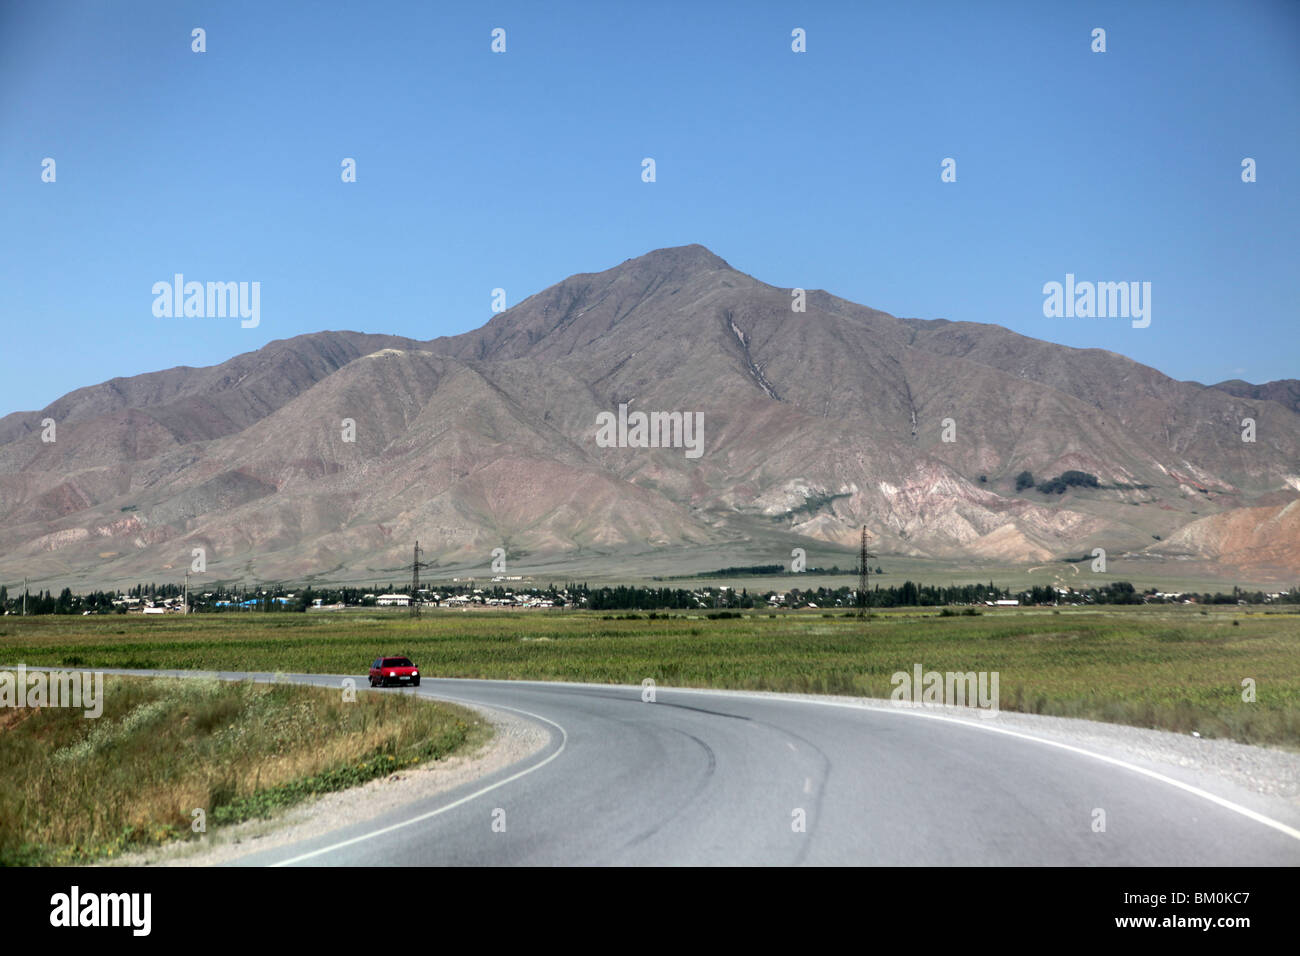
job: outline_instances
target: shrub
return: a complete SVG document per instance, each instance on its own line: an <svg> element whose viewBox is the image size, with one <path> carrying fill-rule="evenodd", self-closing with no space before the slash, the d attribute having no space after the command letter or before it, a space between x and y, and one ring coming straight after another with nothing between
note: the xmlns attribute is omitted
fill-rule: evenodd
<svg viewBox="0 0 1300 956"><path fill-rule="evenodd" d="M1092 474L1076 470L1068 470L1057 477L1038 484L1037 489L1044 494L1061 494L1071 486L1096 488L1100 486L1098 478Z"/></svg>
<svg viewBox="0 0 1300 956"><path fill-rule="evenodd" d="M1095 488L1099 487L1099 480L1095 475L1077 470L1069 470L1060 475L1059 479L1069 486L1091 487Z"/></svg>

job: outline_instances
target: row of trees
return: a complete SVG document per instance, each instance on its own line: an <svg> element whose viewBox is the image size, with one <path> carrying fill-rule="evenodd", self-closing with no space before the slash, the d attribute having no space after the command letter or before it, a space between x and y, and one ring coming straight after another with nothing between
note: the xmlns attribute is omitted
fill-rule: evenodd
<svg viewBox="0 0 1300 956"><path fill-rule="evenodd" d="M1055 478L1047 479L1036 484L1034 477L1030 471L1026 470L1017 475L1015 486L1017 492L1033 487L1045 494L1062 494L1070 487L1085 487L1096 488L1100 487L1099 479L1093 474L1076 470L1067 470Z"/></svg>
<svg viewBox="0 0 1300 956"><path fill-rule="evenodd" d="M987 584L938 586L906 581L896 585L876 585L868 594L867 606L881 608L984 604L988 601L1015 599L1030 605L1081 604L1136 604L1191 600L1201 604L1231 604L1300 603L1300 585L1274 600L1262 591L1247 591L1234 587L1231 593L1190 593L1160 597L1154 587L1141 592L1130 582L1115 582L1094 588L1070 589L1063 595L1050 586L1037 586L1018 591ZM703 608L740 610L767 607L775 595L788 607L851 607L856 605L856 589L847 586L808 588L750 594L747 589L715 588L688 589L618 585L592 588L585 583L570 582L560 589L553 585L520 591L550 600L557 607L573 606L599 610L687 610ZM326 604L373 606L375 594L385 592L377 586L369 591L357 588L289 589L279 586L255 589L218 589L191 596L191 612L210 613L232 610L271 612L304 612L319 598ZM126 604L113 605L120 592L95 591L79 596L66 587L56 596L48 589L28 593L25 612L30 615L99 613L126 613ZM438 594L470 594L477 590L483 599L505 599L515 592L498 585L475 590L471 584L437 587ZM0 611L22 614L23 594L12 595L0 584ZM167 585L153 590L139 586L130 591L143 600L167 597Z"/></svg>

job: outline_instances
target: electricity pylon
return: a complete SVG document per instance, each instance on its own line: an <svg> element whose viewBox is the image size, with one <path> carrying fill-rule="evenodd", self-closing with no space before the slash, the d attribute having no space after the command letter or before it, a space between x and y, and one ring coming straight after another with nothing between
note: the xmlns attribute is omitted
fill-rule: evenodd
<svg viewBox="0 0 1300 956"><path fill-rule="evenodd" d="M869 577L870 572L869 563L870 559L877 556L868 550L868 531L864 524L861 533L861 539L859 561L858 617L865 617L867 604L869 599L868 595Z"/></svg>
<svg viewBox="0 0 1300 956"><path fill-rule="evenodd" d="M420 567L428 565L423 565L420 559L422 552L417 540L414 547L412 570L412 578L410 608L410 616L417 619L420 615L419 596L420 585L419 576Z"/></svg>

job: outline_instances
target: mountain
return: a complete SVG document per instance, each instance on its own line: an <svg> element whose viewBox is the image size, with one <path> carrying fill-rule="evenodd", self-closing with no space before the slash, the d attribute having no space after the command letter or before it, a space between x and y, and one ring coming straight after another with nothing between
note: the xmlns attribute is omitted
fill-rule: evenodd
<svg viewBox="0 0 1300 956"><path fill-rule="evenodd" d="M1231 380L1219 383L1213 387L1238 397L1279 402L1294 411L1300 414L1300 380L1286 379L1256 385L1239 380Z"/></svg>
<svg viewBox="0 0 1300 956"><path fill-rule="evenodd" d="M42 410L0 418L0 580L70 580L85 583L175 579L202 546L213 579L401 580L415 538L438 567L487 567L495 547L524 564L564 559L570 567L639 569L668 556L681 568L788 561L792 546L851 550L864 523L876 552L946 561L1044 562L1104 547L1110 554L1208 562L1224 575L1241 570L1285 580L1300 570L1293 502L1300 498L1300 415L1286 383L1205 385L1177 381L1114 353L1061 347L986 324L899 318L811 289L800 312L791 292L746 276L700 245L657 250L601 272L573 275L464 334L420 342L393 336L327 331L276 342L208 369L177 368L79 389ZM620 408L703 418L703 449L604 447L596 441L599 416ZM1071 470L1093 476L1080 484L1044 484ZM46 417L57 421L57 441L41 441ZM1016 487L1026 469L1047 489ZM1255 442L1242 441L1244 418L1255 419Z"/></svg>

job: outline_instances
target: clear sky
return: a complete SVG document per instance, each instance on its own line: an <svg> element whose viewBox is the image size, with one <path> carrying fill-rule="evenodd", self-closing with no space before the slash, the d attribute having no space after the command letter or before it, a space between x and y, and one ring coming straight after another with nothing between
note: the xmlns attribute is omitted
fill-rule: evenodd
<svg viewBox="0 0 1300 956"><path fill-rule="evenodd" d="M494 287L512 304L574 272L598 271L655 248L699 241L740 269L775 285L819 288L898 315L989 322L1059 343L1116 350L1176 377L1204 381L1300 377L1297 293L1300 250L1300 2L761 3L678 2L502 3L0 2L0 413L41 407L74 387L176 365L210 365L283 337L330 328L385 332L423 339L470 330L488 321ZM182 272L188 280L261 282L261 325L223 318L155 318L152 285ZM1151 326L1135 330L1125 318L1044 318L1044 282L1079 280L1151 282ZM340 181L344 157L357 160L357 183ZM1242 158L1257 161L1257 183L1242 183ZM791 52L793 28L806 29L807 53ZM955 158L957 182L941 183L941 161ZM193 27L206 29L206 53L191 52ZM657 182L642 182L642 158L655 159ZM495 27L506 29L506 53L490 50ZM56 182L41 182L44 158L55 159ZM1091 52L1096 27L1106 30L1106 53Z"/></svg>

